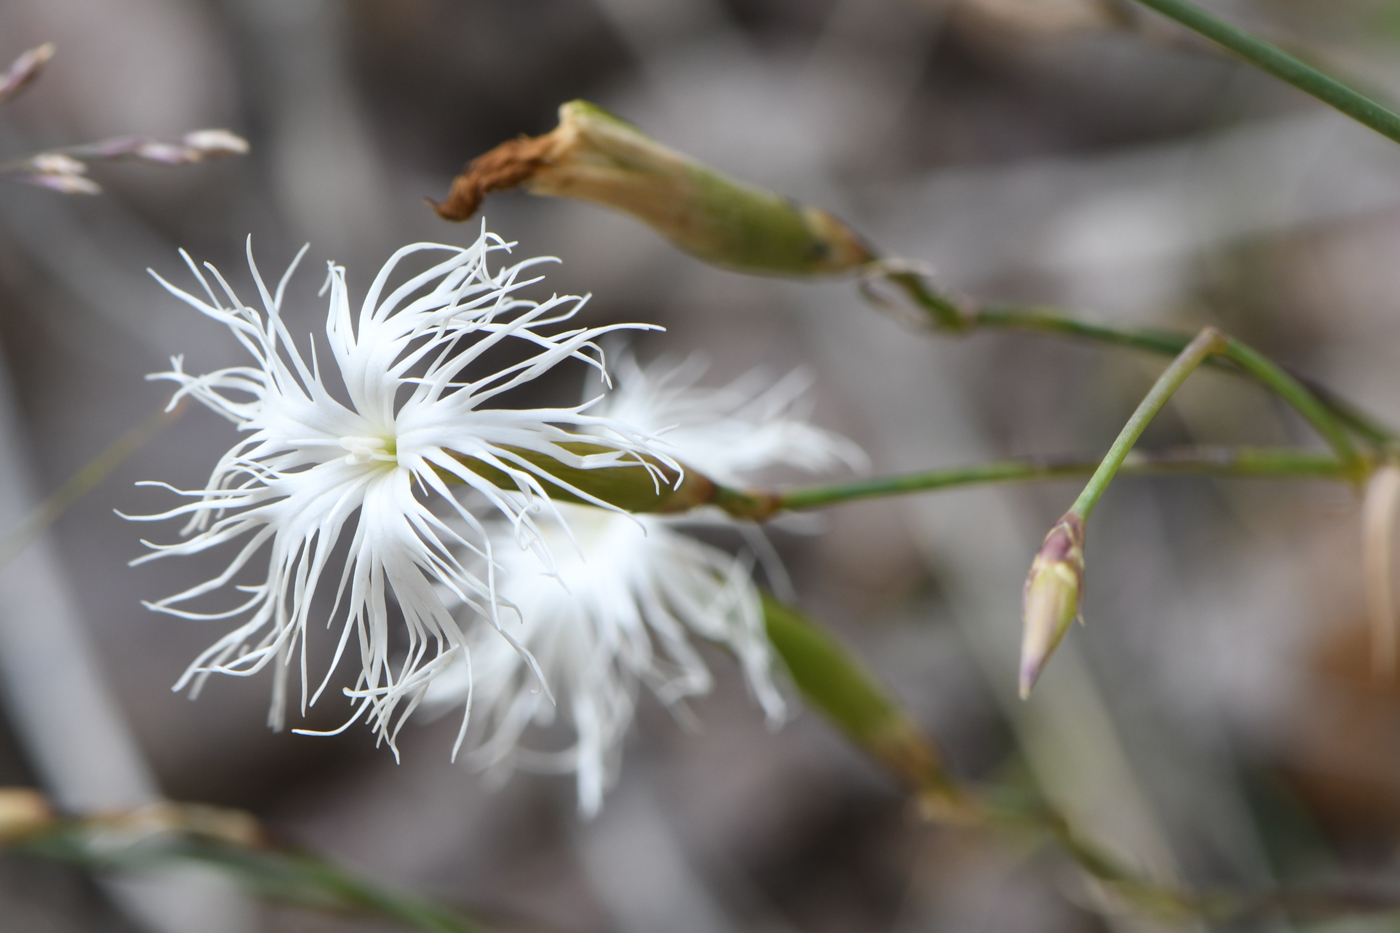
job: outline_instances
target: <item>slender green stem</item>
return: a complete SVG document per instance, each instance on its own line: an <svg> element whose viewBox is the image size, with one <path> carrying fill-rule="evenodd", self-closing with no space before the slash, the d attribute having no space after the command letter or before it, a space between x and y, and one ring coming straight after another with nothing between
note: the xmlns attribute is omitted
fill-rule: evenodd
<svg viewBox="0 0 1400 933"><path fill-rule="evenodd" d="M1025 587L1020 687L1022 699L1026 698L1045 663L1080 610L1084 572L1083 544L1086 521L1147 427L1189 376L1212 357L1222 357L1250 374L1290 404L1322 434L1331 445L1342 478L1357 484L1364 480L1374 461L1359 457L1344 429L1324 408L1315 396L1288 374L1250 348L1213 327L1206 327L1192 340L1159 377L1129 419L1068 512L1052 528L1033 561Z"/></svg>
<svg viewBox="0 0 1400 933"><path fill-rule="evenodd" d="M772 510L803 510L870 498L910 494L961 486L1007 482L1034 482L1091 475L1100 465L1101 460L1028 458L992 462L970 466L870 478L843 483L800 487L771 494ZM1147 455L1132 452L1120 467L1119 475L1158 475L1191 474L1241 478L1303 478L1345 479L1349 474L1348 465L1327 453L1287 448L1233 448L1193 447Z"/></svg>
<svg viewBox="0 0 1400 933"><path fill-rule="evenodd" d="M542 479L552 498L579 503L606 502L636 513L676 513L713 505L740 520L763 521L779 512L817 508L860 499L908 494L958 486L1015 481L1043 481L1091 474L1101 465L1099 459L1025 458L781 490L749 490L720 486L692 469L687 471L680 485L654 482L652 475L637 465L594 469L573 469L534 452L521 452L540 468L539 476L566 476L570 488L588 492L590 498L581 498ZM1325 452L1288 448L1219 447L1193 446L1143 454L1134 453L1122 463L1119 473L1143 475L1194 474L1241 478L1290 478L1307 477L1351 481L1371 470L1373 459L1344 460ZM471 458L463 458L463 464L502 488L514 488L509 476ZM448 482L461 482L454 474L444 474Z"/></svg>
<svg viewBox="0 0 1400 933"><path fill-rule="evenodd" d="M1136 0L1140 4L1150 8L1217 43L1263 70L1305 92L1395 142L1400 142L1400 115L1282 50L1238 28L1185 0Z"/></svg>
<svg viewBox="0 0 1400 933"><path fill-rule="evenodd" d="M1285 381L1290 383L1286 398L1337 448L1334 438L1345 437L1343 428L1349 428L1370 443L1385 449L1397 445L1397 434L1330 390L1268 361L1258 353L1240 345L1240 352L1209 359L1207 364L1238 371L1242 369L1276 390ZM1136 328L1081 320L1053 307L993 304L969 312L966 317L968 327L1025 330L1122 346L1162 355L1176 356L1184 350L1193 338L1187 334L1151 328ZM1267 379L1253 367L1265 363L1271 371Z"/></svg>
<svg viewBox="0 0 1400 933"><path fill-rule="evenodd" d="M773 646L803 698L848 739L918 797L926 816L958 822L989 825L1031 833L1056 840L1077 863L1093 876L1121 887L1130 895L1149 891L1147 902L1154 906L1171 897L1080 838L1065 818L1039 797L999 788L977 792L961 784L940 763L941 756L935 742L918 725L916 719L846 647L798 609L764 593L763 602L766 630Z"/></svg>
<svg viewBox="0 0 1400 933"><path fill-rule="evenodd" d="M1395 433L1382 425L1356 405L1320 383L1285 368L1339 421L1368 442L1380 449L1392 450L1398 445Z"/></svg>
<svg viewBox="0 0 1400 933"><path fill-rule="evenodd" d="M762 595L766 629L773 646L806 702L852 743L915 795L925 818L957 824L979 826L1052 842L1081 868L1143 914L1172 922L1236 923L1279 911L1298 912L1319 919L1393 910L1400 902L1393 892L1344 888L1194 891L1152 880L1080 832L1062 812L1034 790L1000 784L976 785L963 782L940 763L939 747L920 727L916 719L849 649L798 609Z"/></svg>
<svg viewBox="0 0 1400 933"><path fill-rule="evenodd" d="M1295 378L1261 354L1234 338L1221 334L1226 344L1221 355L1243 369L1277 394L1309 422L1328 443L1340 459L1357 469L1355 479L1360 479L1360 461L1343 427L1316 397Z"/></svg>
<svg viewBox="0 0 1400 933"><path fill-rule="evenodd" d="M1162 355L1176 356L1190 343L1191 335L1159 329L1127 327L1082 320L1062 310L1048 306L993 303L975 310L969 316L970 326L1036 331L1053 335L1075 337L1142 350Z"/></svg>
<svg viewBox="0 0 1400 933"><path fill-rule="evenodd" d="M315 855L272 847L251 815L199 805L162 804L147 808L84 818L63 818L0 838L0 847L96 869L141 872L181 863L202 862L241 882L259 897L311 909L376 915L427 933L483 933L484 928L447 907L385 887Z"/></svg>
<svg viewBox="0 0 1400 933"><path fill-rule="evenodd" d="M1086 522L1093 509L1146 427L1190 374L1210 356L1225 352L1229 345L1229 339L1216 328L1206 327L1181 353L1155 383L1128 421L1084 489L1069 511Z"/></svg>
<svg viewBox="0 0 1400 933"><path fill-rule="evenodd" d="M0 567L4 567L17 556L41 533L70 507L95 487L112 471L157 434L181 416L187 406L182 404L171 410L156 412L138 425L126 431L67 480L32 511L21 524L0 538Z"/></svg>
<svg viewBox="0 0 1400 933"><path fill-rule="evenodd" d="M971 323L963 309L947 297L929 288L923 276L914 271L891 269L884 272L884 278L904 291L914 303L930 315L936 325L941 329L957 332L967 329Z"/></svg>
<svg viewBox="0 0 1400 933"><path fill-rule="evenodd" d="M317 856L240 848L202 843L187 845L169 854L170 860L183 859L203 862L224 870L270 899L305 904L309 907L338 909L379 916L427 933L484 933L484 928L446 907L378 885Z"/></svg>

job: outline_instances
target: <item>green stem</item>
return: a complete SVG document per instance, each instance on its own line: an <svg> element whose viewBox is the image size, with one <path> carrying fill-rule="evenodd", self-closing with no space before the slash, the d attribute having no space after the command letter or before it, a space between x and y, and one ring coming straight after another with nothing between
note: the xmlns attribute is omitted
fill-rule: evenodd
<svg viewBox="0 0 1400 933"><path fill-rule="evenodd" d="M969 317L971 326L1036 331L1053 335L1074 337L1147 351L1161 355L1177 355L1189 344L1191 337L1183 333L1147 328L1123 327L1078 319L1059 309L1047 306L1035 305L991 304L973 311Z"/></svg>
<svg viewBox="0 0 1400 933"><path fill-rule="evenodd" d="M379 916L428 933L483 933L484 929L448 908L371 883L329 862L311 855L272 852L205 844L187 846L180 855L187 859L201 861L223 869L272 899L291 903L306 902L312 908L325 906ZM302 889L315 899L308 901L298 895Z"/></svg>
<svg viewBox="0 0 1400 933"><path fill-rule="evenodd" d="M1086 522L1088 517L1146 427L1191 373L1212 355L1224 353L1229 348L1229 339L1215 327L1206 327L1182 352L1158 379L1126 424L1069 512Z"/></svg>
<svg viewBox="0 0 1400 933"><path fill-rule="evenodd" d="M1340 460L1352 466L1355 471L1355 479L1360 479L1360 460L1343 427L1318 399L1295 378L1261 354L1234 338L1219 334L1226 343L1221 355L1243 369L1277 394L1300 414L1327 441Z"/></svg>
<svg viewBox="0 0 1400 933"><path fill-rule="evenodd" d="M315 855L275 849L258 840L215 837L179 824L183 811L214 810L195 806L172 807L173 821L142 826L139 811L133 821L118 813L95 818L60 820L22 840L5 840L21 852L104 870L140 872L191 862L202 862L221 870L262 898L314 910L363 913L379 916L427 933L483 933L484 928L448 908L374 883Z"/></svg>
<svg viewBox="0 0 1400 933"><path fill-rule="evenodd" d="M1211 365L1243 369L1277 391L1287 383L1285 398L1341 452L1337 439L1345 439L1344 428L1349 428L1374 445L1388 449L1397 443L1396 434L1335 393L1266 360L1263 356L1232 340L1236 350L1206 362ZM1081 320L1053 307L992 304L968 313L966 319L968 328L989 327L1003 329L1024 330L1083 339L1141 350L1161 355L1177 356L1193 339L1187 334L1150 328L1125 327ZM1267 378L1260 367L1268 367Z"/></svg>
<svg viewBox="0 0 1400 933"><path fill-rule="evenodd" d="M168 411L162 410L151 415L140 424L126 431L45 499L15 528L0 538L0 569L6 565L23 551L40 534L70 507L95 487L118 466L161 431L179 418L187 408L183 403Z"/></svg>
<svg viewBox="0 0 1400 933"><path fill-rule="evenodd" d="M1380 104L1269 43L1259 39L1185 0L1136 0L1139 4L1150 8L1217 43L1268 73L1290 84L1395 142L1400 142L1400 116Z"/></svg>
<svg viewBox="0 0 1400 933"><path fill-rule="evenodd" d="M983 825L1030 834L1056 841L1087 873L1109 884L1125 898L1152 915L1177 919L1192 912L1189 897L1176 889L1155 884L1074 831L1067 819L1039 796L995 787L976 790L962 784L940 764L939 749L910 713L844 646L799 610L764 593L763 601L766 629L771 642L804 699L861 750L895 777L916 796L926 817L963 824Z"/></svg>
<svg viewBox="0 0 1400 933"><path fill-rule="evenodd" d="M743 521L763 521L782 511L810 509L868 498L908 494L958 486L1013 481L1042 481L1093 474L1100 460L1027 458L781 490L747 490L717 485L694 470L686 470L684 480L677 486L669 480L659 483L637 465L591 469L572 468L532 451L515 451L540 469L541 482L553 499L594 505L597 499L632 512L672 514L712 505ZM1183 447L1150 454L1134 454L1121 465L1120 473L1142 475L1193 474L1241 478L1287 478L1308 477L1352 481L1371 470L1371 459L1344 460L1324 452L1287 448ZM465 466L502 488L513 488L513 481L507 475L472 458L461 458ZM586 491L594 498L584 499L563 490L545 477L564 476L570 487ZM448 482L461 482L457 476L443 472ZM589 445L569 444L578 452L584 452Z"/></svg>
<svg viewBox="0 0 1400 933"><path fill-rule="evenodd" d="M1378 423L1367 413L1329 388L1307 377L1291 373L1337 420L1376 447L1385 450L1393 450L1398 443L1394 432Z"/></svg>
<svg viewBox="0 0 1400 933"><path fill-rule="evenodd" d="M1026 699L1040 671L1080 609L1084 571L1083 547L1085 524L1105 491L1122 467L1148 425L1192 373L1212 357L1223 357L1269 387L1308 420L1330 442L1343 479L1360 484L1372 465L1370 460L1359 457L1342 427L1297 380L1248 347L1209 325L1198 334L1162 373L1127 422L1069 510L1051 530L1031 566L1025 587L1020 692Z"/></svg>
<svg viewBox="0 0 1400 933"><path fill-rule="evenodd" d="M903 290L913 302L929 314L936 326L940 329L957 332L967 329L972 323L962 308L945 296L929 288L923 277L916 272L891 269L883 272L886 280Z"/></svg>
<svg viewBox="0 0 1400 933"><path fill-rule="evenodd" d="M772 510L803 510L870 498L909 494L960 486L1003 482L1042 481L1091 475L1099 466L1100 460L1030 458L989 462L971 466L870 478L843 483L801 487L772 494ZM1194 447L1148 455L1131 454L1119 469L1120 475L1158 475L1191 474L1243 478L1284 478L1313 477L1344 480L1349 474L1349 466L1326 453L1286 448L1228 448Z"/></svg>
<svg viewBox="0 0 1400 933"><path fill-rule="evenodd" d="M917 797L923 817L941 821L996 829L1055 843L1083 870L1147 916L1179 925L1226 924L1272 915L1281 910L1318 920L1394 910L1400 903L1394 892L1340 887L1309 889L1280 888L1250 892L1225 888L1198 892L1154 881L1077 830L1068 818L1036 791L1004 784L974 785L963 782L941 765L938 746L919 726L915 717L847 648L802 611L763 594L766 630L773 646L807 704Z"/></svg>

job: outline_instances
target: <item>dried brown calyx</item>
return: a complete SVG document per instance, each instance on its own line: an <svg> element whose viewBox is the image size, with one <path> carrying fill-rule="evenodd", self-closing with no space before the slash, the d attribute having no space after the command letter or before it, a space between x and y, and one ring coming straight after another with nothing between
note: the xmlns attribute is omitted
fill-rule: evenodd
<svg viewBox="0 0 1400 933"><path fill-rule="evenodd" d="M473 160L454 181L447 199L432 206L443 219L463 222L478 210L486 193L522 187L531 193L584 200L627 213L645 223L682 250L708 262L752 273L787 275L818 275L855 271L877 258L860 237L834 215L732 179L681 153L660 144L630 124L585 101L573 101L561 106L559 127L544 136L512 140Z"/></svg>

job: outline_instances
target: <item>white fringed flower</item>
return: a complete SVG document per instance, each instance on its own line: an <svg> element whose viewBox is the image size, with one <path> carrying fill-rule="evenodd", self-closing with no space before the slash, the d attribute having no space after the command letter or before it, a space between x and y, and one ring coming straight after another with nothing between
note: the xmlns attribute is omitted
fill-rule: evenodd
<svg viewBox="0 0 1400 933"><path fill-rule="evenodd" d="M603 404L609 417L655 438L651 449L671 453L676 459L722 485L741 487L764 479L775 468L788 467L815 474L842 465L862 469L867 457L854 442L809 423L811 375L800 368L775 381L757 369L721 387L697 386L708 364L698 355L677 366L660 360L644 370L630 355L622 354L617 369L617 390L605 397Z"/></svg>
<svg viewBox="0 0 1400 933"><path fill-rule="evenodd" d="M442 594L499 628L492 550L507 539L512 560L524 549L545 567L552 561L543 524L557 521L539 478L549 475L521 455L529 451L583 469L632 463L645 438L612 420L584 413L588 407L522 410L490 407L497 397L572 357L602 369L594 339L615 327L560 329L585 299L556 296L540 304L515 297L525 270L545 260L533 259L491 272L489 254L510 246L485 231L471 248L419 243L399 249L379 271L357 314L352 314L343 268L329 266L330 305L325 334L346 402L333 395L315 353L303 358L281 317L282 298L296 261L271 294L247 255L264 311L246 306L212 266L206 266L223 297L186 256L205 293L200 299L161 280L166 289L231 331L252 356L254 363L197 376L185 373L177 357L172 371L152 376L180 383L171 404L189 395L233 422L246 437L221 457L205 489L177 492L197 500L146 520L189 515L185 542L160 546L137 562L241 542L224 573L150 607L186 618L243 620L196 659L174 688L198 687L211 672L248 676L273 663L276 667L270 725L281 729L285 715L286 679L293 662L300 668L303 712L322 692L354 636L361 660L354 714L342 729L363 715L389 744L431 680L457 658L468 665L466 641ZM306 649L312 602L328 570L336 601L326 625L342 620L333 660L319 687L311 691ZM183 608L193 599L227 589L264 548L269 552L265 582L235 588L250 595L239 605L203 615ZM457 498L470 490L507 519L490 534ZM390 283L402 259L437 252L443 261L391 288ZM461 458L474 458L507 475L515 489L501 490L464 466ZM504 343L521 360L497 371L482 370L482 355ZM390 601L398 605L408 646L390 645ZM578 457L560 444L585 439L608 450ZM337 544L349 545L345 566L330 563Z"/></svg>
<svg viewBox="0 0 1400 933"><path fill-rule="evenodd" d="M774 684L760 596L751 578L752 563L684 534L684 523L737 524L715 514L684 517L628 516L587 506L559 505L560 517L540 523L557 561L551 573L532 553L509 547L509 528L495 524L500 593L519 613L518 627L507 617L502 624L537 658L550 694L541 693L535 674L493 633L481 625L470 630L472 669L456 664L432 685L425 701L433 707L457 704L471 689L488 716L487 734L472 755L478 765L576 774L580 812L594 815L617 765L641 684L682 715L684 699L709 692L713 676L689 639L692 635L728 647L742 663L751 689L774 727L785 718L784 701ZM656 437L653 447L724 484L741 485L779 464L813 472L864 458L851 442L809 424L798 404L808 382L800 372L772 384L755 373L720 389L695 386L704 366L689 364L677 369L661 364L644 371L624 357L615 390L602 403L609 416ZM527 728L552 726L562 717L560 750L542 751L521 745Z"/></svg>

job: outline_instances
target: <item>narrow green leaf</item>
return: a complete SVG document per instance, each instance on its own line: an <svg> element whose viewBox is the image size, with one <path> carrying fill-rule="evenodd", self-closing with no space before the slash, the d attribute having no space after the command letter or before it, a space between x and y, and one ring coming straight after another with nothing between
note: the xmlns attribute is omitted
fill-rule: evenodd
<svg viewBox="0 0 1400 933"><path fill-rule="evenodd" d="M107 871L144 872L184 862L202 862L227 874L258 897L315 910L373 914L428 933L482 933L483 929L444 907L379 886L319 857L190 832L113 826L101 820L67 820L56 823L18 845L17 850Z"/></svg>
<svg viewBox="0 0 1400 933"><path fill-rule="evenodd" d="M1288 83L1392 140L1400 143L1400 115L1297 58L1185 0L1135 0L1139 3L1174 20L1195 32L1217 43L1263 70Z"/></svg>
<svg viewBox="0 0 1400 933"><path fill-rule="evenodd" d="M842 645L798 610L765 593L764 606L767 634L805 699L859 747L923 797L924 803L945 810L967 802L942 769L938 748L910 716Z"/></svg>

